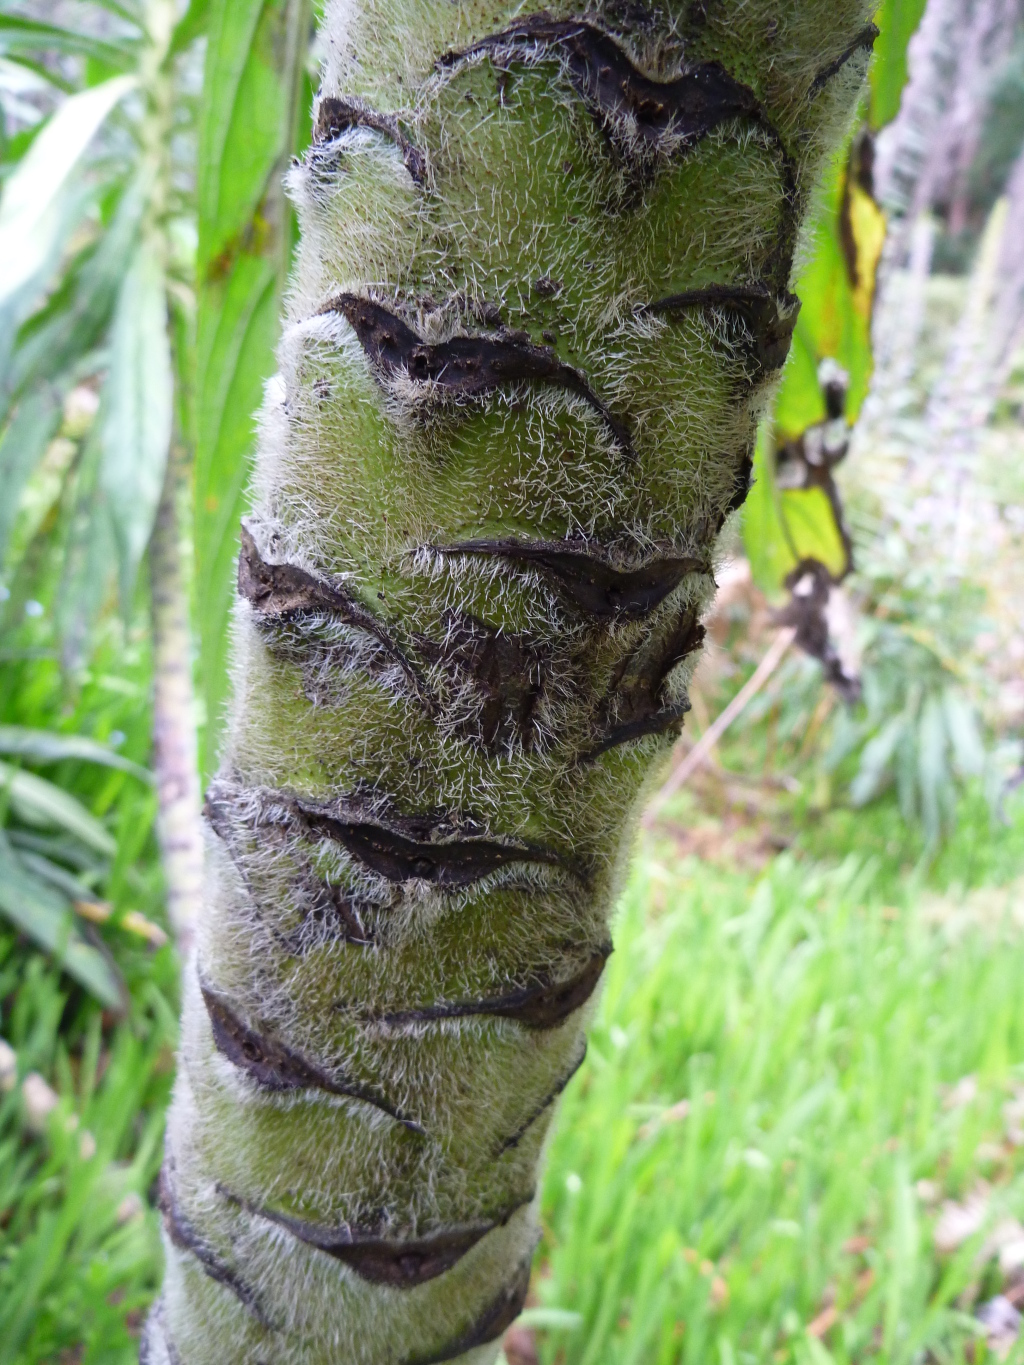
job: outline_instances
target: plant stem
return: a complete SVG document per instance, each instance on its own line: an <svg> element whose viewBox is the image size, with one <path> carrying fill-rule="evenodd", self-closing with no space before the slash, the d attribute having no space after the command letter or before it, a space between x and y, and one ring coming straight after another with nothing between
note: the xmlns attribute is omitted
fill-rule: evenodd
<svg viewBox="0 0 1024 1365"><path fill-rule="evenodd" d="M168 1275L145 1339L151 1365L279 1361L294 1365L490 1365L529 1288L539 1166L556 1102L582 1061L631 832L688 707L686 688L699 654L718 532L747 494L756 427L784 362L798 309L789 287L801 223L822 168L849 126L873 42L868 0L724 0L668 18L633 7L512 15L506 2L334 0L325 15L325 68L312 145L288 179L303 231L275 377L266 388L251 517L243 521L234 623L236 693L220 770L205 798L210 835L207 892L185 988L181 1058L162 1181Z"/></svg>
<svg viewBox="0 0 1024 1365"><path fill-rule="evenodd" d="M150 568L154 670L153 731L154 757L159 805L157 823L166 887L168 915L182 955L188 954L203 895L203 848L192 666L192 646L183 560L181 506L185 498L188 464L184 445L173 443L150 545Z"/></svg>

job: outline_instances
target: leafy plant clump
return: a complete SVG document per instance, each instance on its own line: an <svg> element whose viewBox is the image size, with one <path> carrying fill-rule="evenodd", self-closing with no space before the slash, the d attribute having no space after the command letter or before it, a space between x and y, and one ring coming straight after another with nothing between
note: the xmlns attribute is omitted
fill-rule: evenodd
<svg viewBox="0 0 1024 1365"><path fill-rule="evenodd" d="M171 1085L177 1014L177 961L166 935L160 870L153 831L155 795L143 763L149 754L149 653L135 630L125 642L116 622L107 622L91 665L69 694L56 656L52 618L46 612L0 638L0 737L5 785L0 805L1 895L0 914L0 1361L22 1365L71 1353L76 1360L128 1365L138 1357L138 1333L162 1271L158 1216L149 1198L161 1157L164 1114Z"/></svg>

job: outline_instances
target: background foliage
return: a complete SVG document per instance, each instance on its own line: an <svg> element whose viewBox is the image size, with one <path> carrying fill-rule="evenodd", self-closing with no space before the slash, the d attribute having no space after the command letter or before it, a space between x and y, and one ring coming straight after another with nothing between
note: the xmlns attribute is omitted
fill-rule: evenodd
<svg viewBox="0 0 1024 1365"><path fill-rule="evenodd" d="M244 509L256 413L262 401L263 383L273 370L282 290L295 230L293 216L280 183L289 158L309 142L313 84L308 61L312 16L307 0L269 0L265 3L210 0L197 175L198 224L198 316L195 490L197 613L206 719L205 767L212 767L227 689L228 617L234 594L232 566L238 551L238 525Z"/></svg>

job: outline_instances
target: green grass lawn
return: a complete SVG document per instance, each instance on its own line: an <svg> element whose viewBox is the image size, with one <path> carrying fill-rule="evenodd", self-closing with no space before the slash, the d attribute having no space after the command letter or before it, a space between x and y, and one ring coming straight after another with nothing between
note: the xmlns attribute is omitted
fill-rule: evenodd
<svg viewBox="0 0 1024 1365"><path fill-rule="evenodd" d="M616 946L586 1064L568 1090L551 1146L543 1203L545 1236L535 1273L533 1320L560 1323L536 1330L543 1365L744 1365L748 1362L979 1362L994 1358L974 1314L1015 1279L992 1252L991 1233L1024 1218L1024 1148L1012 1145L1024 1116L1012 1107L1024 1089L1024 934L1001 922L999 900L954 914L961 888L1010 883L1024 873L1024 800L1007 805L1008 823L993 822L980 798L965 801L957 834L926 867L919 837L904 832L890 801L859 812L817 810L795 798L783 821L791 847L759 868L682 856L677 831L712 817L687 794L671 808L666 826L642 838L615 929ZM177 1003L173 949L150 950L117 927L125 909L161 917L151 791L126 775L66 763L60 779L108 823L120 846L106 884L97 888L116 908L103 933L130 986L133 1013L117 1024L22 940L0 925L0 1032L18 1051L19 1079L35 1069L62 1096L58 1108L33 1132L19 1085L0 1095L0 1364L126 1365L137 1357L139 1323L160 1279L159 1219L151 1203L171 1073ZM97 666L72 699L63 695L55 663L10 664L0 694L5 722L56 726L100 737L122 729L124 754L145 762L148 746L145 657L133 672L120 660L116 677ZM977 1231L955 1249L938 1254L932 1233L945 1201L972 1200Z"/></svg>
<svg viewBox="0 0 1024 1365"><path fill-rule="evenodd" d="M579 1313L577 1328L539 1331L541 1360L569 1365L733 1365L737 1362L950 1362L992 1359L971 1310L1004 1287L997 1261L979 1254L992 1228L1024 1215L1024 1149L1007 1140L1004 1107L1024 1092L1024 935L998 922L999 914L937 916L935 898L922 909L921 876L889 859L852 853L823 865L785 852L757 876L677 857L671 839L645 838L620 913L602 1006L585 1065L567 1094L550 1154L544 1201L545 1237L536 1285L537 1302ZM1024 870L1024 807L1018 802L1010 826L989 828L987 815L973 807L927 880L952 889L1010 877ZM953 1253L937 1254L932 1229L944 1200L963 1200L980 1188L988 1199L983 1225ZM837 851L858 828L841 814L801 840ZM860 820L886 823L884 808Z"/></svg>

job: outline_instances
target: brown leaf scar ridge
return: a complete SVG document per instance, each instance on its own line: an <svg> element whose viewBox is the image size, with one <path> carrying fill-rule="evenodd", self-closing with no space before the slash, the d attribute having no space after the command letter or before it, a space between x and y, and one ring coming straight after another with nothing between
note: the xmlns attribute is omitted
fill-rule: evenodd
<svg viewBox="0 0 1024 1365"><path fill-rule="evenodd" d="M584 1037L580 1050L567 1071L559 1078L551 1089L529 1114L516 1130L502 1141L495 1154L498 1159L507 1151L514 1150L533 1125L557 1100L582 1066L587 1054L587 1043Z"/></svg>
<svg viewBox="0 0 1024 1365"><path fill-rule="evenodd" d="M343 818L293 802L295 813L307 829L340 843L357 862L393 884L422 879L444 890L461 890L506 867L517 865L543 865L573 870L559 852L541 846L519 845L483 838L458 839L441 841L411 837L374 821Z"/></svg>
<svg viewBox="0 0 1024 1365"><path fill-rule="evenodd" d="M252 606L262 627L270 630L287 626L312 616L327 615L352 628L363 632L376 642L381 657L400 668L417 700L430 712L433 708L433 700L417 670L380 619L345 589L290 563L273 563L264 559L248 526L242 522L237 578L238 594Z"/></svg>
<svg viewBox="0 0 1024 1365"><path fill-rule="evenodd" d="M264 1328L270 1329L272 1325L256 1294L227 1263L223 1261L194 1227L181 1210L176 1197L169 1160L165 1159L159 1175L157 1193L157 1205L161 1213L164 1226L172 1243L181 1250L187 1251L196 1259L206 1275L232 1292Z"/></svg>
<svg viewBox="0 0 1024 1365"><path fill-rule="evenodd" d="M753 89L737 80L716 60L685 67L675 79L662 82L645 76L615 39L586 20L558 20L541 10L498 33L487 36L466 49L445 53L436 64L443 70L479 54L492 53L498 60L551 53L561 58L572 86L609 132L626 132L643 146L654 151L670 139L684 148L692 147L722 124L742 117L759 125L784 150L781 138Z"/></svg>
<svg viewBox="0 0 1024 1365"><path fill-rule="evenodd" d="M360 1101L386 1114L412 1132L425 1136L423 1126L402 1112L376 1091L357 1082L331 1075L317 1065L272 1037L246 1024L224 999L205 984L201 984L201 991L210 1021L214 1045L223 1056L264 1090L282 1092L304 1089L314 1089Z"/></svg>
<svg viewBox="0 0 1024 1365"><path fill-rule="evenodd" d="M607 751L624 743L663 732L676 726L690 708L689 700L667 703L665 688L668 676L677 664L701 647L705 632L694 607L683 611L667 634L639 649L622 662L602 703L601 710L605 728L597 743L580 759L588 764Z"/></svg>
<svg viewBox="0 0 1024 1365"><path fill-rule="evenodd" d="M313 135L314 146L332 141L351 128L362 127L381 133L398 147L407 170L415 183L422 185L426 178L426 158L424 152L413 144L402 130L398 118L392 114L382 114L352 100L336 97L322 97L319 101Z"/></svg>
<svg viewBox="0 0 1024 1365"><path fill-rule="evenodd" d="M650 614L676 588L687 574L707 571L707 565L699 559L678 555L664 555L632 569L619 568L585 549L566 542L545 542L510 539L489 540L478 539L433 547L435 553L504 559L513 564L534 568L551 579L560 595L578 610L599 620L638 619Z"/></svg>
<svg viewBox="0 0 1024 1365"><path fill-rule="evenodd" d="M389 810L385 813L357 793L339 806L321 807L288 791L240 787L222 778L211 784L206 806L214 809L222 837L230 833L231 820L237 820L255 830L263 826L289 827L297 833L324 838L341 846L357 864L394 885L419 880L431 883L443 891L459 891L506 867L531 866L557 868L585 887L589 882L584 868L566 853L538 844L513 842L487 833L483 825L466 812L431 812L410 814Z"/></svg>
<svg viewBox="0 0 1024 1365"><path fill-rule="evenodd" d="M413 1289L438 1277L452 1268L489 1233L507 1224L514 1214L533 1200L532 1190L493 1218L470 1225L443 1228L419 1237L388 1237L377 1227L366 1227L345 1223L332 1227L315 1223L266 1207L253 1204L221 1188L223 1195L256 1217L265 1219L288 1231L298 1240L338 1260L369 1282L402 1290Z"/></svg>
<svg viewBox="0 0 1024 1365"><path fill-rule="evenodd" d="M454 679L472 681L480 707L475 722L463 723L462 730L471 734L476 731L483 748L492 753L516 740L529 750L535 739L535 713L543 693L547 667L544 652L524 637L515 635L471 616L450 613L442 641L422 635L415 638L418 655L430 664L438 666Z"/></svg>
<svg viewBox="0 0 1024 1365"><path fill-rule="evenodd" d="M560 60L571 84L624 162L643 173L645 161L661 151L690 150L717 128L739 119L758 127L779 156L782 184L782 216L776 241L766 263L780 288L788 281L796 242L801 196L797 161L753 89L734 78L717 60L684 67L675 79L656 81L640 72L619 42L587 20L556 20L543 9L465 49L446 53L436 64L441 71L488 52L499 66L513 59L550 55Z"/></svg>
<svg viewBox="0 0 1024 1365"><path fill-rule="evenodd" d="M499 1339L520 1314L525 1306L530 1280L531 1257L524 1260L516 1270L512 1278L469 1326L455 1338L436 1351L408 1358L402 1365L441 1365L445 1362L455 1360L475 1348Z"/></svg>
<svg viewBox="0 0 1024 1365"><path fill-rule="evenodd" d="M395 1027L410 1024L479 1016L489 1016L508 1019L530 1030L544 1031L558 1028L589 999L597 986L612 948L610 942L592 954L576 974L565 980L536 979L523 986L494 997L464 1001L441 1001L434 1004L364 1016L369 1021Z"/></svg>
<svg viewBox="0 0 1024 1365"><path fill-rule="evenodd" d="M859 51L871 52L880 32L879 28L873 23L868 23L847 48L815 75L808 89L808 99L813 99L840 71Z"/></svg>
<svg viewBox="0 0 1024 1365"><path fill-rule="evenodd" d="M432 384L440 394L468 398L482 397L506 386L532 382L547 383L583 398L598 414L625 455L634 455L626 426L595 393L582 373L559 359L551 347L540 347L514 336L475 335L455 337L445 343L427 343L395 313L374 300L344 293L331 300L320 312L342 314L350 324L373 369L387 379L403 374L413 381Z"/></svg>
<svg viewBox="0 0 1024 1365"><path fill-rule="evenodd" d="M745 333L737 338L749 353L757 373L773 374L781 368L787 358L800 307L800 300L787 290L777 291L762 283L747 285L714 284L668 296L643 306L641 313L671 315L698 310L717 310L733 317L740 323Z"/></svg>

